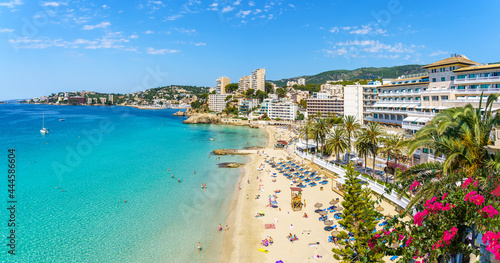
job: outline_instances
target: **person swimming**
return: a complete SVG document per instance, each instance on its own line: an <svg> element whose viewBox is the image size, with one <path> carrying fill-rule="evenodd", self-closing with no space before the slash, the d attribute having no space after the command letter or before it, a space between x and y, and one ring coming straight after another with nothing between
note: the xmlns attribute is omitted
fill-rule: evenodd
<svg viewBox="0 0 500 263"><path fill-rule="evenodd" d="M179 184L181 181L179 177L178 182Z"/></svg>
<svg viewBox="0 0 500 263"><path fill-rule="evenodd" d="M173 173L171 177L173 180L174 176Z"/></svg>

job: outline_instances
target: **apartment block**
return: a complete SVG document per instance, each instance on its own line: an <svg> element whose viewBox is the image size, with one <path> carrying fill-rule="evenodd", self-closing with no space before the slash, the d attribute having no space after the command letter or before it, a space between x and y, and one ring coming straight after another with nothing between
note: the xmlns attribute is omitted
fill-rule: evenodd
<svg viewBox="0 0 500 263"><path fill-rule="evenodd" d="M218 112L222 112L226 106L227 100L226 102L226 97L230 95L228 94L210 94L209 97L209 101L208 106L211 111Z"/></svg>
<svg viewBox="0 0 500 263"><path fill-rule="evenodd" d="M258 90L265 91L265 70L263 67L262 69L258 69L253 71L251 77L251 88L255 90L256 91Z"/></svg>

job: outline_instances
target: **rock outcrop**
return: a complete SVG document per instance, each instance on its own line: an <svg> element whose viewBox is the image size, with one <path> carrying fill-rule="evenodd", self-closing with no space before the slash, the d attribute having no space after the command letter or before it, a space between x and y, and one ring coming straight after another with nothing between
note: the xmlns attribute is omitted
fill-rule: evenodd
<svg viewBox="0 0 500 263"><path fill-rule="evenodd" d="M246 164L242 163L231 162L227 163L220 163L218 164L219 168L238 168L243 166Z"/></svg>
<svg viewBox="0 0 500 263"><path fill-rule="evenodd" d="M245 152L239 152L238 150L232 149L217 149L213 151L215 155L247 155L251 153Z"/></svg>
<svg viewBox="0 0 500 263"><path fill-rule="evenodd" d="M171 115L176 116L186 116L184 112L180 111L177 112Z"/></svg>
<svg viewBox="0 0 500 263"><path fill-rule="evenodd" d="M211 114L198 114L190 116L187 120L182 121L184 122L182 123L189 124L194 124L198 123L203 124L220 124L221 122L220 116L219 118L218 116Z"/></svg>

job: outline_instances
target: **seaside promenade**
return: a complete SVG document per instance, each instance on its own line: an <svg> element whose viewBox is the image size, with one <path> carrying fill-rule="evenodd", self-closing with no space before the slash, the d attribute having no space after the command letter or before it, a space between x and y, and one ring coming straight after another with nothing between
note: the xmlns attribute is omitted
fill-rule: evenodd
<svg viewBox="0 0 500 263"><path fill-rule="evenodd" d="M221 262L275 262L281 260L288 263L297 262L337 262L333 257L332 249L335 245L328 240L332 231L326 231L324 222L319 220L320 216L316 211L315 203L321 203L323 208L330 207L329 201L339 199L337 206L341 207L343 199L341 191L334 191L337 181L333 178L340 178L327 169L323 169L306 158L301 158L296 154L292 144L286 149L275 149L274 145L277 140L292 141L295 135L284 127L265 126L268 136L267 146L256 154L249 155L252 160L246 165L240 181L241 190L236 190L228 222L231 228L224 241L224 252L221 256ZM302 168L310 167L309 171L317 171L322 177L327 176L328 183L324 185L308 186L303 189L302 198L306 202L301 211L293 211L291 205L291 192L290 187L297 185L278 171L279 166L274 168L265 160L288 164L293 163ZM397 213L394 206L384 200L377 209L386 216L391 217ZM327 217L333 219L333 226L337 225L336 230L342 230L333 215L340 212L327 213ZM269 207L269 198L276 197L277 207ZM266 239L273 239L273 244L266 247L261 242ZM295 234L298 240L292 242L286 237ZM385 257L385 262L391 262L390 257ZM265 215L256 217L261 212ZM305 212L309 218L303 217ZM260 249L269 251L263 253ZM374 199L379 197L373 195Z"/></svg>

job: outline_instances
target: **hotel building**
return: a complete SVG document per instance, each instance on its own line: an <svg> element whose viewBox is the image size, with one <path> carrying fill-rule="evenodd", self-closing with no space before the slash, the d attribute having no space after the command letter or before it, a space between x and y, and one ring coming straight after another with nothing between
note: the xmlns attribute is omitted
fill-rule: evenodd
<svg viewBox="0 0 500 263"><path fill-rule="evenodd" d="M268 110L268 116L269 118L274 120L278 119L282 120L293 121L297 118L298 105L291 101L282 102L278 102L272 101L274 102L270 102L267 104Z"/></svg>
<svg viewBox="0 0 500 263"><path fill-rule="evenodd" d="M228 94L211 94L210 93L209 98L208 106L211 111L218 112L222 112L226 106L227 100L226 102L226 97L230 95Z"/></svg>
<svg viewBox="0 0 500 263"><path fill-rule="evenodd" d="M223 76L221 77L216 79L216 85L215 90L216 88L216 94L226 94L226 93L225 89L226 85L230 84L230 78Z"/></svg>
<svg viewBox="0 0 500 263"><path fill-rule="evenodd" d="M252 109L259 106L258 100L256 99L239 99L238 108L239 112L241 112L245 114L249 113L251 109Z"/></svg>
<svg viewBox="0 0 500 263"><path fill-rule="evenodd" d="M238 91L241 93L245 92L249 89L251 88L251 76L245 76L239 79Z"/></svg>

